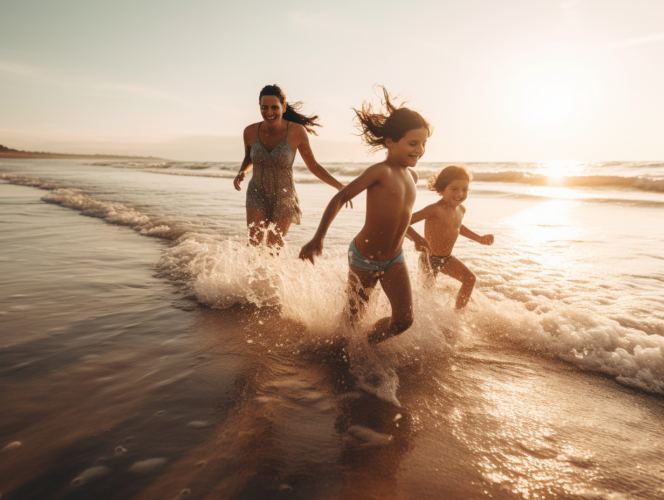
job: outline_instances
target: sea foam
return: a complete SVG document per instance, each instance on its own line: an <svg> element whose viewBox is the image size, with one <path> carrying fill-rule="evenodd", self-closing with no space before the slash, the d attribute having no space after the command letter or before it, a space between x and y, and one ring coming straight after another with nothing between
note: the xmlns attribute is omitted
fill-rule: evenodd
<svg viewBox="0 0 664 500"><path fill-rule="evenodd" d="M497 277L502 273L498 267L488 275L480 274L478 285L466 310L459 312L453 308L459 283L441 276L433 286L428 286L417 268L417 254L407 245L405 254L412 281L415 322L407 332L374 348L368 348L363 335L353 335L350 344L351 360L357 379L367 387L389 388L393 396L398 385L390 370L404 360L411 362L427 356L446 356L460 343L477 338L509 343L537 353L551 355L583 369L603 373L626 385L657 394L664 394L664 326L659 319L611 318L600 310L564 303L553 294L510 291ZM304 324L311 340L331 338L348 330L346 285L348 272L345 246L329 247L313 266L297 258L298 249L285 248L276 256L270 249L249 247L244 238L226 238L213 234L197 232L182 223L155 216L121 203L96 200L82 191L27 176L2 174L2 178L15 183L53 190L42 199L115 223L131 227L142 235L162 237L173 241L157 266L164 275L189 287L199 302L209 307L223 309L238 303L278 307L282 315ZM366 331L375 320L391 315L389 303L379 286L356 329ZM375 385L376 373L382 377L382 384ZM535 280L531 286L540 287Z"/></svg>

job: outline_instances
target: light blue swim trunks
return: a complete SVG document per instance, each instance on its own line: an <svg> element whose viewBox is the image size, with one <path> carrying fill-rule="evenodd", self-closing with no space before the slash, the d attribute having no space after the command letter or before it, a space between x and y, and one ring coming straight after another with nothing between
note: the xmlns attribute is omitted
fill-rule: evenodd
<svg viewBox="0 0 664 500"><path fill-rule="evenodd" d="M349 267L362 271L381 272L386 271L390 266L396 263L405 263L405 257L402 249L393 259L386 261L376 261L368 259L359 253L356 246L356 238L354 238L350 244L348 254Z"/></svg>

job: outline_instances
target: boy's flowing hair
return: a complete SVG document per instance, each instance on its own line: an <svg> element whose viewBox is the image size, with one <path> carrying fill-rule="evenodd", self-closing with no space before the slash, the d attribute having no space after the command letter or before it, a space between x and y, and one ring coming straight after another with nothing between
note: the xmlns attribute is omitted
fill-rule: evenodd
<svg viewBox="0 0 664 500"><path fill-rule="evenodd" d="M453 181L461 179L471 182L472 180L472 173L464 166L450 166L442 168L428 178L426 184L428 189L435 192L442 193L447 186Z"/></svg>
<svg viewBox="0 0 664 500"><path fill-rule="evenodd" d="M274 96L278 97L282 105L286 106L285 112L282 114L283 118L289 121L303 125L309 134L318 135L312 127L322 127L322 125L318 123L319 117L318 115L306 116L300 112L304 104L300 101L291 104L287 102L285 94L277 84L265 86L260 92L259 97L259 104L263 96Z"/></svg>
<svg viewBox="0 0 664 500"><path fill-rule="evenodd" d="M397 142L410 130L422 128L427 128L430 137L433 131L430 124L417 112L403 106L404 102L398 107L394 105L391 97L383 85L378 87L383 90L384 102L381 98L381 107L385 106L385 113L380 110L375 112L371 103L364 101L360 110L353 108L359 121L357 126L364 143L370 147L370 151L373 152L386 147L385 141L388 137Z"/></svg>

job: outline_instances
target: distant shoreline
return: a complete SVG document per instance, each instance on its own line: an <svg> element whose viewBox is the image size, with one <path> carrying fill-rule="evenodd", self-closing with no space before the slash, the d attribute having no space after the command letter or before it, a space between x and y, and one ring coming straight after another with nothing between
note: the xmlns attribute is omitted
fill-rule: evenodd
<svg viewBox="0 0 664 500"><path fill-rule="evenodd" d="M166 160L163 158L148 156L132 156L120 155L98 154L72 154L62 153L40 152L23 151L11 149L0 144L0 158L19 159L86 159L109 160Z"/></svg>

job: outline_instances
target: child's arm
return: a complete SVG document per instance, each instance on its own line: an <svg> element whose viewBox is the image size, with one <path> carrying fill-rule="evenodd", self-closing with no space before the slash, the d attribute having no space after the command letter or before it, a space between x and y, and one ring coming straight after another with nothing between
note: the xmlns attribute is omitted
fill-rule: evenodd
<svg viewBox="0 0 664 500"><path fill-rule="evenodd" d="M414 242L417 251L425 251L431 252L429 245L425 238L420 235L411 227L407 231L406 236ZM410 224L411 225L427 219L433 216L435 210L434 205L428 205L423 209L412 214Z"/></svg>
<svg viewBox="0 0 664 500"><path fill-rule="evenodd" d="M416 212L411 215L410 225L414 224L427 219L433 216L435 211L435 207L433 204L427 206L421 210Z"/></svg>
<svg viewBox="0 0 664 500"><path fill-rule="evenodd" d="M489 245L493 244L494 240L494 236L490 234L488 235L481 236L475 233L463 225L461 225L459 233L461 235L477 242L484 245Z"/></svg>
<svg viewBox="0 0 664 500"><path fill-rule="evenodd" d="M409 226L405 236L414 242L416 251L421 252L426 251L432 253L428 243L425 238L420 235L410 226Z"/></svg>
<svg viewBox="0 0 664 500"><path fill-rule="evenodd" d="M356 196L380 180L381 174L383 169L378 165L374 165L366 170L358 177L337 193L329 203L325 210L318 228L313 238L306 244L302 248L298 258L307 259L314 263L314 256L318 256L322 253L323 245L323 240L329 227L343 205L351 200Z"/></svg>

